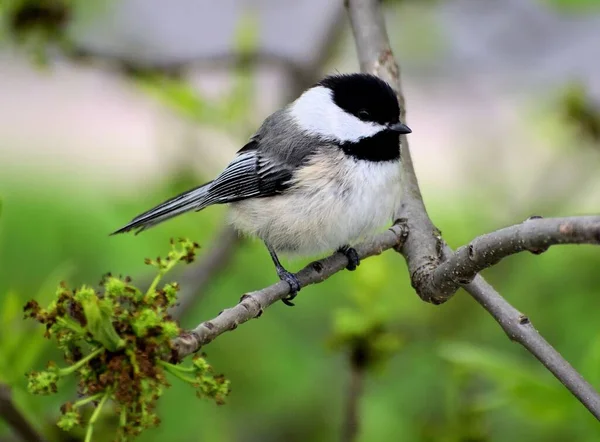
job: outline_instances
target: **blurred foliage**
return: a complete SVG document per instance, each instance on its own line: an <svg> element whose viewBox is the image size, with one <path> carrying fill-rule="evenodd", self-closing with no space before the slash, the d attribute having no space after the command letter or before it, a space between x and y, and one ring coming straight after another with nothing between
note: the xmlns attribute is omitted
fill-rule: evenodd
<svg viewBox="0 0 600 442"><path fill-rule="evenodd" d="M253 80L253 72L246 67L245 59L252 56L258 45L258 25L254 15L249 11L240 15L234 38L235 48L235 54L239 63L235 65L232 72L233 78L233 83L227 95L213 101L203 98L196 88L181 79L168 76L161 72L153 71L149 72L139 71L134 76L136 82L141 89L184 118L194 123L209 126L245 137L251 130L249 125L254 119L250 110L254 99Z"/></svg>
<svg viewBox="0 0 600 442"><path fill-rule="evenodd" d="M31 393L45 395L57 393L59 381L74 374L77 378L79 400L74 402L68 401L62 405L58 426L67 432L82 426L82 408L91 403L97 404L87 423L85 442L92 442L93 427L108 400L114 402L119 422L116 440L127 440L147 429L158 425L160 420L155 411L157 401L170 385L167 381L166 372L191 385L200 397L210 397L221 405L229 391L229 382L222 376L215 376L204 358L196 355L188 367L169 362L173 357L170 343L181 331L177 323L171 320L167 310L177 302L178 283L166 283L161 290L158 286L164 276L180 262L192 263L198 245L187 240L181 240L177 243L171 241L172 249L165 259L145 260L159 271L146 292L131 284L131 279L106 275L101 283L103 291L99 293L88 285L72 291L62 282L48 307L43 309L36 300L29 301L25 307L25 315L46 326L45 337L53 339L64 356L67 366L62 368L50 361L45 370L28 372L28 389Z"/></svg>
<svg viewBox="0 0 600 442"><path fill-rule="evenodd" d="M34 0L5 0L0 8L0 19L2 35L21 46L35 61L42 64L46 61L48 48L53 45L65 49L69 46L66 36L66 30L72 18L74 4L74 0L48 0L44 1Z"/></svg>
<svg viewBox="0 0 600 442"><path fill-rule="evenodd" d="M565 88L561 98L561 106L563 110L563 114L567 121L575 127L581 137L599 145L600 143L600 103L594 102L590 97L583 83L572 83Z"/></svg>
<svg viewBox="0 0 600 442"><path fill-rule="evenodd" d="M22 41L36 34L43 39L52 40L61 39L65 29L71 17L71 9L74 3L70 0L48 0L44 1L34 0L12 0L4 2L2 10L6 28L17 41Z"/></svg>
<svg viewBox="0 0 600 442"><path fill-rule="evenodd" d="M509 342L494 321L475 303L461 293L441 308L422 303L411 289L401 257L389 252L364 261L356 272L343 272L323 283L306 289L293 310L276 304L261 317L210 344L211 362L225 370L234 387L226 407L215 408L199 402L181 385L175 384L164 394L156 410L163 422L141 440L309 440L328 441L337 437L347 376L345 357L329 350L332 340L348 349L354 338L382 331L383 347L387 361L367 383L362 410L363 427L361 440L391 440L401 433L406 441L596 441L598 433L596 420L527 352ZM2 351L2 376L15 389L15 401L49 434L60 403L73 399L63 393L34 400L24 394L24 372L48 359L58 359L57 353L21 319L20 306L33 292L40 303L48 303L52 285L63 278L81 283L92 280L101 268L130 268L135 279L146 276L144 266L133 265L157 250L174 233L197 237L203 245L218 231L223 212L218 208L183 216L138 236L106 237L125 220L156 202L190 186L190 182L177 180L120 202L100 188L88 193L71 189L6 186L0 232L0 290L5 293L0 304ZM597 315L600 302L595 292L600 284L598 251L591 247L555 248L540 256L516 256L486 272L492 283L520 309L529 314L537 328L595 385L600 385ZM250 242L241 247L228 273L216 279L182 321L187 328L237 302L241 293L271 284L277 279L263 245ZM501 226L487 207L493 203L488 197L477 200L467 193L462 201L430 200L431 214L451 245L463 244L478 234ZM119 424L101 420L96 425L99 437ZM94 253L88 253L79 246L85 242Z"/></svg>
<svg viewBox="0 0 600 442"><path fill-rule="evenodd" d="M541 0L563 11L576 12L584 12L588 10L596 8L600 8L600 0Z"/></svg>
<svg viewBox="0 0 600 442"><path fill-rule="evenodd" d="M104 11L106 6L113 0L2 0L0 4L0 42L7 41L15 44L39 66L44 65L48 60L51 51L61 51L68 55L72 55L71 26L78 21L82 23Z"/></svg>
<svg viewBox="0 0 600 442"><path fill-rule="evenodd" d="M161 425L141 435L140 440L199 441L330 441L338 438L348 373L346 353L365 345L373 363L361 406L361 441L395 440L429 442L598 441L597 421L529 353L509 341L492 318L462 292L440 307L422 303L412 290L403 259L391 251L363 261L356 272L342 272L320 284L304 289L294 309L276 303L259 320L252 321L210 343L211 363L225 370L234 387L225 408L201 400L183 383L174 383L162 396L155 412L161 416ZM65 440L64 433L55 430L60 404L73 400L74 380L67 378L56 395L33 397L27 393L25 372L50 360L59 360L62 354L22 319L22 303L32 297L45 306L50 303L56 281L68 280L78 287L112 268L128 268L136 281L151 279L142 258L154 255L172 235L197 238L200 245L208 245L224 223L224 208L214 207L197 214L187 214L138 236L108 237L108 233L136 214L203 181L187 171L176 170L167 182L149 181L119 194L88 182L87 177L62 177L41 160L21 175L4 169L0 177L1 209L0 240L0 381L10 384L20 410L53 441ZM485 272L491 283L519 309L527 313L541 333L596 387L600 387L600 339L598 325L600 275L598 250L591 247L557 247L540 256L518 255ZM451 246L463 245L477 235L521 220L532 214L565 215L565 198L540 200L537 194L525 201L524 214L514 209L515 194L504 205L503 190L482 178L479 185L453 199L444 194L426 196L429 212ZM252 129L254 92L247 64L238 66L232 93L217 103L206 99L184 81L152 73L140 73L136 84L187 120L238 134L242 143ZM247 241L240 246L227 272L215 279L181 320L186 329L236 303L241 294L277 281L268 253L260 243ZM94 440L112 440L119 421L103 413L95 424ZM238 39L240 53L251 53L255 22L249 17L240 23ZM573 144L564 144L570 151L556 153L560 168L579 152ZM550 136L567 131L553 120ZM10 431L0 418L0 438ZM563 187L579 185L577 176ZM581 109L578 100L565 108ZM6 18L7 2L1 2L2 14ZM296 262L290 268L300 268L304 262Z"/></svg>
<svg viewBox="0 0 600 442"><path fill-rule="evenodd" d="M330 343L333 349L341 349L358 358L358 363L362 369L381 368L402 347L403 339L399 331L389 329L394 320L393 313L385 306L384 297L378 289L385 277L376 270L370 272L366 271L361 274L361 278L349 292L348 296L352 302L351 306L338 308L334 311L332 336L330 338Z"/></svg>
<svg viewBox="0 0 600 442"><path fill-rule="evenodd" d="M144 74L137 77L138 85L147 93L183 117L197 124L209 125L219 129L231 131L240 126L245 132L249 116L247 111L252 99L251 77L249 73L240 72L235 75L235 81L228 95L216 101L205 100L194 87L180 80L159 74Z"/></svg>
<svg viewBox="0 0 600 442"><path fill-rule="evenodd" d="M234 39L234 45L237 54L241 57L250 56L254 54L259 44L259 27L258 18L252 9L248 9L241 14L235 30Z"/></svg>
<svg viewBox="0 0 600 442"><path fill-rule="evenodd" d="M412 3L416 4L420 4L423 3L423 0L383 0L384 5L385 4L401 4L399 3L408 4ZM435 2L439 2L441 0L425 0L431 3Z"/></svg>

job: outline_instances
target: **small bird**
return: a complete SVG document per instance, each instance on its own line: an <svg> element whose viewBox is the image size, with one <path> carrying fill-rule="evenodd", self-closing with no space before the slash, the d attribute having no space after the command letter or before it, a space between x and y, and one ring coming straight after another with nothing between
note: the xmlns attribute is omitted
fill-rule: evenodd
<svg viewBox="0 0 600 442"><path fill-rule="evenodd" d="M410 129L400 121L400 108L395 92L386 82L370 74L354 73L329 75L302 93L296 100L267 117L258 130L240 150L225 170L212 181L181 194L141 214L113 234L137 229L137 233L188 211L198 211L214 204L229 204L232 224L239 232L262 239L268 249L280 279L290 284L290 294L282 301L290 306L300 287L297 277L285 269L279 261L278 253L300 256L312 256L336 250L348 256L348 270L354 270L359 263L357 252L351 244L391 222L401 200L400 163L400 135L411 133Z"/></svg>

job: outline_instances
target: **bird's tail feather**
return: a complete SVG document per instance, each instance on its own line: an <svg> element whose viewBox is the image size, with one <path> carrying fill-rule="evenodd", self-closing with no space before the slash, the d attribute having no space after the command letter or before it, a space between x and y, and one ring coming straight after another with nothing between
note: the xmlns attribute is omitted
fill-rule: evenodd
<svg viewBox="0 0 600 442"><path fill-rule="evenodd" d="M172 198L134 218L131 222L111 234L112 235L127 232L137 228L136 234L169 219L189 211L194 210L198 211L204 208L209 204L206 197L208 188L211 182L185 192L173 198Z"/></svg>

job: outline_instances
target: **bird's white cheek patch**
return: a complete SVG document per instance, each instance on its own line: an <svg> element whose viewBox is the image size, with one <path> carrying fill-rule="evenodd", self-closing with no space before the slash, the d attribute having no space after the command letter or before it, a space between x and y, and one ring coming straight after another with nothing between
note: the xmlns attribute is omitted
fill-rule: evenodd
<svg viewBox="0 0 600 442"><path fill-rule="evenodd" d="M330 89L319 86L305 92L290 106L290 113L298 125L309 134L343 142L355 142L363 138L372 136L385 129L383 125L363 121L339 108L333 101Z"/></svg>

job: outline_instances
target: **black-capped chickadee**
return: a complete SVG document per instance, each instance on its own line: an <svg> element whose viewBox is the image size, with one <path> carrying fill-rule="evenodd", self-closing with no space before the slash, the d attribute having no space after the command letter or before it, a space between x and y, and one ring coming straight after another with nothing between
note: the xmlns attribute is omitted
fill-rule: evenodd
<svg viewBox="0 0 600 442"><path fill-rule="evenodd" d="M263 240L276 267L279 278L290 285L290 295L283 301L289 305L300 288L297 278L280 264L277 252L309 256L337 250L347 254L349 270L354 270L359 263L356 251L350 247L353 242L391 222L401 199L399 134L409 134L411 130L399 120L400 110L396 95L387 83L373 75L358 73L329 76L307 90L292 103L270 115L224 171L212 181L173 198L138 216L114 234L135 229L139 232L188 211L198 211L212 204L231 204L231 223L237 230Z"/></svg>

